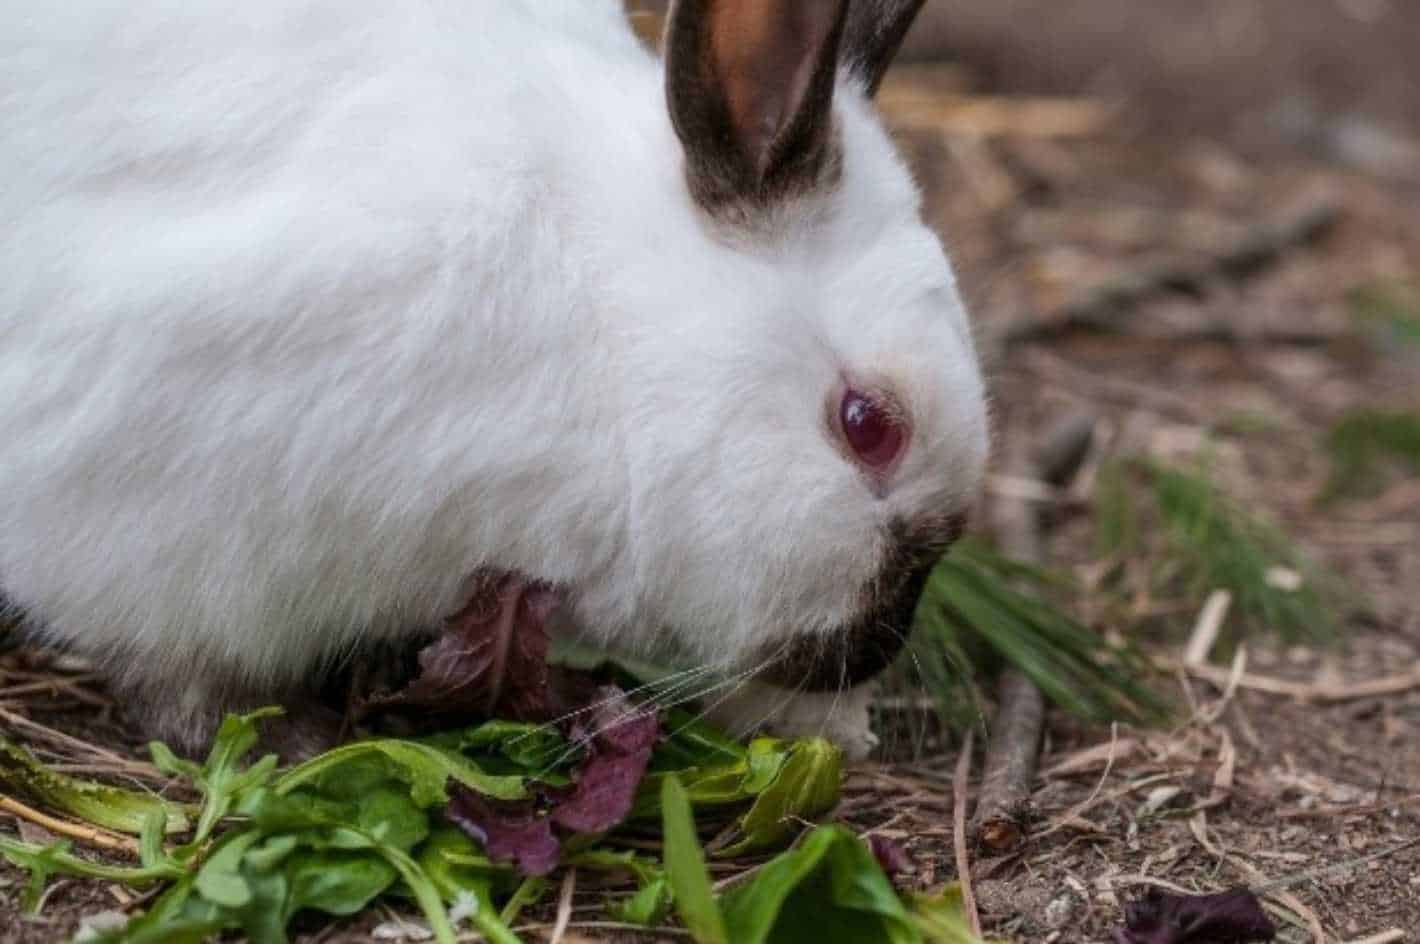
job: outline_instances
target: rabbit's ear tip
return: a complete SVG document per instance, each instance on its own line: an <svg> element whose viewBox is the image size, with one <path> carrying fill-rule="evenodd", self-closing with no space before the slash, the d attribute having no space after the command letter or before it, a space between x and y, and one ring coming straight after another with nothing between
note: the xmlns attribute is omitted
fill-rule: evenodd
<svg viewBox="0 0 1420 944"><path fill-rule="evenodd" d="M842 43L842 58L844 69L860 81L869 95L875 95L884 75L898 52L926 0L852 0Z"/></svg>
<svg viewBox="0 0 1420 944"><path fill-rule="evenodd" d="M825 183L835 165L832 105L839 51L848 11L848 0L792 0L775 4L758 0L682 0L672 7L665 44L667 102L673 125L685 151L691 194L712 213L726 206L765 206Z"/></svg>

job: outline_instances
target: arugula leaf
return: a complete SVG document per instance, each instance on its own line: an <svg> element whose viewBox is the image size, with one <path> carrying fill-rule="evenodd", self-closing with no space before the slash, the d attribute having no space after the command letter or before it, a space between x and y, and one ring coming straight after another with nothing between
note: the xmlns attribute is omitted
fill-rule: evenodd
<svg viewBox="0 0 1420 944"><path fill-rule="evenodd" d="M146 867L158 867L171 861L162 845L168 822L167 812L159 807L146 813L141 826L140 841L140 862Z"/></svg>
<svg viewBox="0 0 1420 944"><path fill-rule="evenodd" d="M545 782L553 769L569 766L577 757L577 752L568 750L566 739L553 726L498 720L491 720L473 727L431 735L420 739L421 743L453 752L476 755L483 767L499 760L507 761L516 770Z"/></svg>
<svg viewBox="0 0 1420 944"><path fill-rule="evenodd" d="M664 870L656 863L629 850L617 851L602 849L590 849L566 858L566 864L583 868L630 871L636 878L639 887L635 893L620 900L608 900L607 912L613 919L646 927L655 927L663 922L671 904L671 889Z"/></svg>
<svg viewBox="0 0 1420 944"><path fill-rule="evenodd" d="M415 897L439 944L454 944L455 935L438 890L428 875L415 861L402 851L393 847L372 841L370 847L398 871L405 886Z"/></svg>
<svg viewBox="0 0 1420 944"><path fill-rule="evenodd" d="M672 903L671 889L667 878L664 874L644 884L632 895L620 901L608 902L607 912L614 920L649 928L657 927L664 922Z"/></svg>
<svg viewBox="0 0 1420 944"><path fill-rule="evenodd" d="M166 773L188 776L204 795L204 801L192 839L183 848L183 855L192 854L208 839L216 826L245 792L262 785L269 779L277 764L276 755L268 755L244 770L241 765L244 758L256 744L259 738L258 721L283 713L279 707L268 707L243 715L228 715L220 726L207 759L200 767L177 757L161 742L151 742L149 748L155 764Z"/></svg>
<svg viewBox="0 0 1420 944"><path fill-rule="evenodd" d="M416 861L444 901L454 905L464 900L473 904L467 916L484 937L494 944L518 944L518 939L508 927L526 901L538 894L547 885L523 883L519 886L508 906L500 916L493 902L494 888L508 884L512 872L492 863L465 834L455 828L445 826L435 830L420 848Z"/></svg>
<svg viewBox="0 0 1420 944"><path fill-rule="evenodd" d="M29 873L29 882L21 900L22 911L33 916L38 913L44 890L50 876L65 871L59 858L69 853L72 844L66 839L45 847L32 846L0 838L0 855L18 867L25 868Z"/></svg>
<svg viewBox="0 0 1420 944"><path fill-rule="evenodd" d="M655 749L650 766L652 772L675 772L681 775L689 768L715 768L733 764L744 759L746 752L744 745L728 737L706 722L682 708L674 708L666 713L665 726L669 734Z"/></svg>
<svg viewBox="0 0 1420 944"><path fill-rule="evenodd" d="M503 908L499 916L503 923L511 926L525 908L539 901L552 886L544 877L530 876L522 880Z"/></svg>
<svg viewBox="0 0 1420 944"><path fill-rule="evenodd" d="M251 901L252 891L241 869L242 860L248 849L262 837L254 831L227 835L207 857L196 876L195 889L202 897L219 906L234 909L243 907Z"/></svg>
<svg viewBox="0 0 1420 944"><path fill-rule="evenodd" d="M125 927L114 932L100 935L96 940L110 944L204 944L224 929L225 923L219 918L183 914L191 892L190 879L174 886L164 893L145 914L132 918Z"/></svg>
<svg viewBox="0 0 1420 944"><path fill-rule="evenodd" d="M184 832L190 825L183 806L165 800L155 795L82 780L54 772L43 765L25 749L0 735L0 789L106 829L136 835L141 833L146 817L157 810L165 813L168 833Z"/></svg>
<svg viewBox="0 0 1420 944"><path fill-rule="evenodd" d="M287 909L293 914L302 909L312 909L339 916L352 915L362 910L376 897L390 887L399 875L387 862L367 855L336 850L301 850L284 863L283 869L290 883L290 903Z"/></svg>
<svg viewBox="0 0 1420 944"><path fill-rule="evenodd" d="M729 938L723 917L714 896L692 816L689 798L677 777L672 773L664 778L661 796L664 852L667 874L679 916L698 944L728 944ZM733 940L741 944L739 937Z"/></svg>
<svg viewBox="0 0 1420 944"><path fill-rule="evenodd" d="M183 876L181 868L166 862L137 868L109 865L87 861L71 854L72 842L63 839L46 847L0 836L0 856L12 864L29 872L30 880L22 900L22 908L31 914L40 902L45 884L52 875L60 874L114 881L137 886L142 886Z"/></svg>
<svg viewBox="0 0 1420 944"><path fill-rule="evenodd" d="M275 789L278 794L287 793L302 785L314 782L325 785L337 781L362 764L383 763L385 775L400 779L409 785L411 799L423 809L448 802L446 783L450 778L476 792L497 799L520 799L526 795L523 778L517 775L494 775L486 772L475 762L448 748L420 742L388 738L357 741L331 750L288 770L275 781Z"/></svg>

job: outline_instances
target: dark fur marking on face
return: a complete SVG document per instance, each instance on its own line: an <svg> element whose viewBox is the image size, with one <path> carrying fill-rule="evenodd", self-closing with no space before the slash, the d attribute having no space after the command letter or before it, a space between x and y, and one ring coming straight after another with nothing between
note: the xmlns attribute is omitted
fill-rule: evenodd
<svg viewBox="0 0 1420 944"><path fill-rule="evenodd" d="M896 518L888 525L890 551L879 573L865 590L861 617L831 636L802 636L791 642L787 652L767 670L762 678L780 686L808 691L826 691L851 687L871 679L889 666L907 643L915 610L930 573L964 529L965 515L957 514L928 517L911 522Z"/></svg>

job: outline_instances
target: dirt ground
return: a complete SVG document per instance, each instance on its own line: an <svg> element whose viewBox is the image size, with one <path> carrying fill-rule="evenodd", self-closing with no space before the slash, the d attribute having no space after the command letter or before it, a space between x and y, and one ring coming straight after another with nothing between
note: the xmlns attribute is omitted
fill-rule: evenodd
<svg viewBox="0 0 1420 944"><path fill-rule="evenodd" d="M1374 602L1372 615L1349 622L1344 647L1322 652L1251 640L1244 673L1180 674L1163 682L1188 709L1169 731L1092 727L1052 714L1026 842L1004 857L973 854L970 876L988 935L1017 942L1108 941L1122 904L1150 884L1207 892L1245 883L1262 888L1289 941L1355 941L1396 929L1420 940L1420 846L1400 847L1420 837L1420 481L1398 480L1376 497L1324 507L1315 502L1330 469L1320 443L1333 420L1354 406L1420 409L1420 348L1366 341L1354 318L1353 292L1367 285L1420 281L1420 158L1420 80L1412 58L1420 8L1395 0L1283 0L1249 3L1166 4L1158 20L1106 0L1017 3L961 5L960 31L948 42L922 33L912 50L921 56L947 47L953 61L904 66L883 91L887 116L924 185L926 211L951 248L989 367L1000 456L1037 439L1060 417L1083 410L1099 418L1108 450L1172 456L1211 440L1228 492L1284 527L1323 567ZM909 881L923 887L953 879L951 753L855 767L837 815L856 826L902 840L917 866ZM58 758L75 752L51 732L76 731L125 757L137 745L86 677L35 687L55 671L10 657L0 667L0 727ZM0 942L65 940L83 916L142 903L102 883L57 881L37 922L17 917L24 876L0 866ZM1164 267L1201 273L1185 287L1169 282L1101 330L1042 330L1103 284ZM1242 19L1251 45L1223 56L1229 82L1198 63L1147 54L1189 30L1168 18L1222 16L1226 6ZM1338 214L1314 239L1287 245L1272 264L1243 274L1216 263L1223 249L1317 206ZM1089 583L1093 553L1088 466L1079 486L1060 502L1049 557ZM1143 640L1161 659L1177 658L1202 600L1134 600L1134 616L1171 616L1183 631L1153 633ZM655 939L597 926L601 894L580 887L569 940ZM305 941L368 941L382 913L308 930ZM1068 97L1064 110L1027 112L1025 95ZM1208 94L1183 120L1160 119L1172 101ZM1235 107L1219 90L1264 75ZM998 475L983 503L1010 490ZM1112 63L1106 83L1088 61ZM1205 60L1211 47L1200 39L1188 47Z"/></svg>
<svg viewBox="0 0 1420 944"><path fill-rule="evenodd" d="M1357 344L1352 292L1360 286L1417 279L1420 252L1420 71L1399 52L1396 37L1420 35L1420 7L1396 3L1268 2L1141 5L1092 0L1055 4L1019 0L1000 4L934 4L911 52L955 52L958 90L1006 96L1045 94L1118 101L1122 108L1103 130L1071 136L1021 133L984 140L932 133L912 120L903 137L927 186L929 208L954 254L990 360L1000 456L1040 439L1058 418L1082 410L1101 418L1117 449L1171 457L1211 440L1229 492L1287 529L1326 570L1376 601L1375 618L1351 621L1341 650L1321 653L1256 640L1249 644L1248 682L1238 688L1181 677L1173 685L1196 708L1192 721L1165 733L1094 729L1053 718L1035 796L1037 831L1013 857L973 863L985 929L1014 941L1102 941L1120 922L1120 905L1150 880L1202 891L1293 880L1270 899L1300 919L1284 939L1348 941L1397 929L1420 936L1420 848L1388 853L1420 836L1420 482L1399 481L1375 499L1322 508L1316 501L1330 467L1320 447L1329 424L1356 407L1420 409L1420 350ZM1024 323L1048 322L1122 275L1171 270L1206 272L1219 250L1318 204L1339 207L1340 219L1317 241L1285 250L1274 265L1243 279L1223 273L1132 307L1107 331L1039 332L1040 342L1002 348L994 339ZM1051 558L1090 580L1094 525L1084 511L1068 513L1050 544ZM949 872L949 815L904 818L892 827L934 846ZM950 795L946 758L914 787ZM1162 633L1152 639L1158 655L1179 657L1183 638ZM1173 616L1185 635L1204 600ZM1307 879L1314 871L1374 855L1373 861ZM1179 601L1140 601L1136 614L1176 607ZM1252 688L1274 680L1291 680L1280 695ZM1375 680L1395 680L1395 692L1378 695ZM932 66L900 75L928 82Z"/></svg>

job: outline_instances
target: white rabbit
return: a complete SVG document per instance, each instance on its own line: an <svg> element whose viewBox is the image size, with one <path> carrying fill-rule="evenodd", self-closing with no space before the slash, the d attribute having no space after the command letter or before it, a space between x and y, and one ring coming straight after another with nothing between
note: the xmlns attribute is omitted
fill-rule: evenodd
<svg viewBox="0 0 1420 944"><path fill-rule="evenodd" d="M203 0L11 0L0 7L0 589L36 632L106 665L129 708L164 738L195 748L223 710L297 698L359 644L426 630L463 605L471 574L510 574L557 589L564 624L605 646L665 653L792 688L831 689L864 681L896 653L927 567L942 553L981 478L988 442L983 389L966 318L940 243L919 218L917 190L871 107L870 96L922 0L683 0L669 17L664 64L636 41L614 0L248 0L240 5Z"/></svg>

